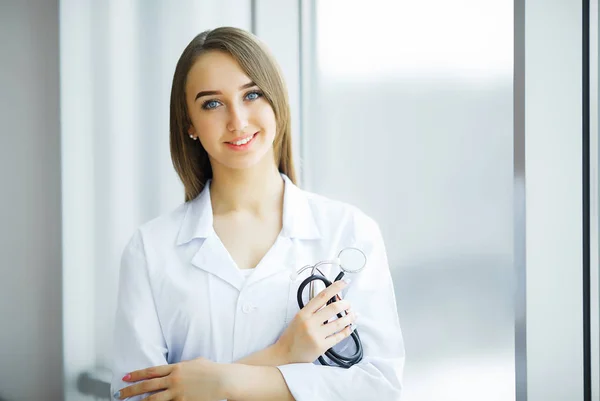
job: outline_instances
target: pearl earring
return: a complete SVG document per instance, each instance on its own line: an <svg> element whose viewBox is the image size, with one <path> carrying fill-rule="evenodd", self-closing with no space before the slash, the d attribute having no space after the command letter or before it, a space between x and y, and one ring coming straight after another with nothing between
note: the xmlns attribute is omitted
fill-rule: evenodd
<svg viewBox="0 0 600 401"><path fill-rule="evenodd" d="M198 139L191 134L189 135L191 139L195 140Z"/></svg>

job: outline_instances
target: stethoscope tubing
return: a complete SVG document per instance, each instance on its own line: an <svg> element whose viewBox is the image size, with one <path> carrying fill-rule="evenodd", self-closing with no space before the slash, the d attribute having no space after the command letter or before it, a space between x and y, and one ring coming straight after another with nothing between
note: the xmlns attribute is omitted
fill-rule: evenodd
<svg viewBox="0 0 600 401"><path fill-rule="evenodd" d="M363 347L357 329L356 329L350 334L356 346L356 351L354 355L350 356L341 355L332 348L328 349L325 353L325 355L336 364L329 364L321 355L317 358L322 365L336 367L349 368L355 364L359 363L363 357ZM304 306L302 295L305 287L312 282L316 280L321 280L327 288L333 283L322 275L317 274L313 274L302 281L299 287L297 294L297 299L298 305L301 310ZM336 278L334 282L343 278L345 272L341 271ZM327 305L337 301L336 295L327 301ZM342 313L337 313L338 319L343 317Z"/></svg>

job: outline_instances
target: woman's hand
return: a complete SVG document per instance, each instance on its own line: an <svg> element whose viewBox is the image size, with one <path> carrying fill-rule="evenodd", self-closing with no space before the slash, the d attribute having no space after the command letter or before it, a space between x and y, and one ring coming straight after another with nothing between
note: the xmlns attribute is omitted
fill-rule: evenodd
<svg viewBox="0 0 600 401"><path fill-rule="evenodd" d="M353 329L350 325L356 320L356 314L350 311L350 303L343 299L326 306L328 300L336 296L347 284L341 280L336 282L321 292L299 311L290 324L278 340L275 345L284 356L285 360L289 363L311 363L327 350L349 336ZM340 318L331 322L327 322L343 311L351 312Z"/></svg>
<svg viewBox="0 0 600 401"><path fill-rule="evenodd" d="M204 358L199 358L193 360L167 365L153 367L132 372L125 376L123 380L129 382L140 382L124 388L114 394L114 399L123 399L137 395L152 392L156 393L144 399L150 401L184 400L205 401L217 401L226 398L223 365L216 363Z"/></svg>

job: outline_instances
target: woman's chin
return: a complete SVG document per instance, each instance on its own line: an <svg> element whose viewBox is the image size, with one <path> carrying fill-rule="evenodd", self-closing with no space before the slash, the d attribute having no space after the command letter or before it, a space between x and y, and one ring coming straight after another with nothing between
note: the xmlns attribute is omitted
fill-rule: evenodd
<svg viewBox="0 0 600 401"><path fill-rule="evenodd" d="M274 165L274 159L266 154L260 156L255 154L253 155L246 155L245 157L225 158L219 163L228 169L233 170L240 170L267 169L272 166L267 165L269 159Z"/></svg>

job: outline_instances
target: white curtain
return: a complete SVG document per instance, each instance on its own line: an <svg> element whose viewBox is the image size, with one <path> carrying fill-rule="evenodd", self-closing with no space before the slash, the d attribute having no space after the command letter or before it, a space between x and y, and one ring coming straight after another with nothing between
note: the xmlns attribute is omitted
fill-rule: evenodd
<svg viewBox="0 0 600 401"><path fill-rule="evenodd" d="M76 389L76 381L80 372L109 366L118 273L121 252L129 237L140 224L179 205L183 200L183 188L172 167L169 151L169 104L171 83L176 63L182 51L192 38L203 30L225 25L251 30L251 1L232 0L133 1L62 0L60 4L62 181L63 209L63 273L64 341L67 400L82 400Z"/></svg>

